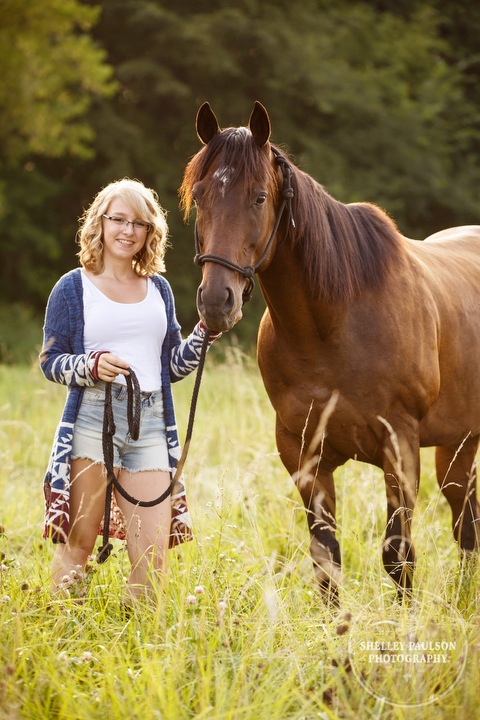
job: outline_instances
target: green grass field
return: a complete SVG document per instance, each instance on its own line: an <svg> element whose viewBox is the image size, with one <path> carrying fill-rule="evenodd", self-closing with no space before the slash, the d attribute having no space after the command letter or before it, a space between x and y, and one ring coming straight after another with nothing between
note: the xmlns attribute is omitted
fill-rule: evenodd
<svg viewBox="0 0 480 720"><path fill-rule="evenodd" d="M54 432L63 405L65 390L45 381L38 368L0 367L0 553L0 720L128 718L140 720L198 718L209 720L358 719L479 719L480 604L477 567L461 567L450 529L450 513L435 481L431 450L424 451L420 494L415 516L414 537L417 552L416 589L410 606L397 605L382 567L380 549L385 517L384 483L379 470L352 462L337 472L339 528L344 574L339 612L324 607L317 593L309 557L307 528L301 500L277 457L274 439L274 419L255 364L231 349L223 363L209 358L200 396L193 441L185 469L196 540L170 553L168 573L156 608L144 607L126 621L119 608L129 561L120 542L106 565L94 566L83 584L72 587L71 597L60 599L50 596L48 575L53 546L42 541L43 505L42 480ZM180 431L184 435L193 378L174 387ZM378 661L379 648L390 658ZM424 660L430 652L443 660Z"/></svg>

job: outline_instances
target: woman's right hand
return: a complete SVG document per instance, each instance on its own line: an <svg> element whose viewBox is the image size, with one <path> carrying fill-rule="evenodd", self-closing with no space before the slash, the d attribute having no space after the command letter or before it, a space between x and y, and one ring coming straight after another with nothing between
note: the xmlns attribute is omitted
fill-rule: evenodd
<svg viewBox="0 0 480 720"><path fill-rule="evenodd" d="M106 382L113 382L118 375L121 374L125 376L129 375L129 365L119 357L109 352L103 352L98 359L97 372L98 378Z"/></svg>

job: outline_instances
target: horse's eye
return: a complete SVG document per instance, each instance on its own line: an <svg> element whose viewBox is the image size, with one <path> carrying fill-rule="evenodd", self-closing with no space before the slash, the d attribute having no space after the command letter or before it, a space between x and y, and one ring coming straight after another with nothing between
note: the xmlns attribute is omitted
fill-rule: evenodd
<svg viewBox="0 0 480 720"><path fill-rule="evenodd" d="M201 194L201 189L199 185L199 183L195 183L192 188L191 193L191 199L195 206L198 206L199 202L199 197Z"/></svg>
<svg viewBox="0 0 480 720"><path fill-rule="evenodd" d="M265 192L261 192L256 199L255 204L258 205L263 205L265 202L267 198L267 193Z"/></svg>

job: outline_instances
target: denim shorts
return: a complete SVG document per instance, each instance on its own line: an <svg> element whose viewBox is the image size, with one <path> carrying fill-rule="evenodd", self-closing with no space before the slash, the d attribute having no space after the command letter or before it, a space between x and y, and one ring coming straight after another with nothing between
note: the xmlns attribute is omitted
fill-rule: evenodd
<svg viewBox="0 0 480 720"><path fill-rule="evenodd" d="M169 471L169 456L168 456L162 394L161 390L149 393L141 392L140 431L138 440L134 441L129 435L127 416L127 386L117 383L112 383L112 402L113 414L116 430L113 440L114 450L114 467L123 468L133 473L144 471ZM100 381L94 387L86 387L74 428L72 450L72 459L82 458L91 460L95 463L104 463L102 441L103 418L105 395L105 383Z"/></svg>

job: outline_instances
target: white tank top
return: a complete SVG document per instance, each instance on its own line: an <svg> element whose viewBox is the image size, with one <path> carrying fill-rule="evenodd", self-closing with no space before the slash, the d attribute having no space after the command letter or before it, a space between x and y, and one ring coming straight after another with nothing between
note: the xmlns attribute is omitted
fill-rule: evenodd
<svg viewBox="0 0 480 720"><path fill-rule="evenodd" d="M164 302L152 279L147 280L147 295L143 301L135 303L121 303L111 300L82 272L84 311L84 338L85 352L105 350L115 354L130 365L138 377L141 390L148 392L161 389L161 351L167 328L167 320ZM119 374L114 382L126 384L125 376Z"/></svg>

